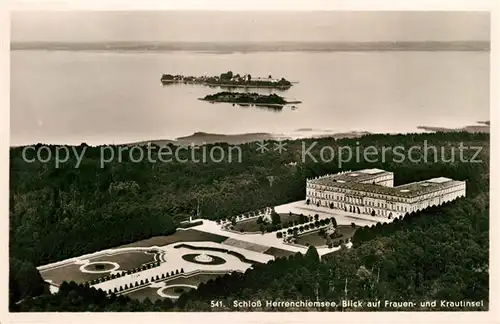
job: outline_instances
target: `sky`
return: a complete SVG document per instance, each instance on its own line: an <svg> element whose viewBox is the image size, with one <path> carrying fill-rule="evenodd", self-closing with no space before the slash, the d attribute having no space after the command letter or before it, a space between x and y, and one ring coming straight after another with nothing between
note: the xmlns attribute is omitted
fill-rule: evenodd
<svg viewBox="0 0 500 324"><path fill-rule="evenodd" d="M234 41L346 41L354 42L375 41L442 41L465 40L486 41L490 39L490 22L489 13L483 12L353 12L346 11L326 12L211 12L125 11L121 12L99 11L18 11L11 14L11 40L15 42L32 41L87 42L128 41L211 41L215 42Z"/></svg>

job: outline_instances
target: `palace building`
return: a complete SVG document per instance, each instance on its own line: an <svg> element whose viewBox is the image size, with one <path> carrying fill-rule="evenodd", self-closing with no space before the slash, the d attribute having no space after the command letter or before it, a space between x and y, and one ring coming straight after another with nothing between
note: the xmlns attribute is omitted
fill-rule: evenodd
<svg viewBox="0 0 500 324"><path fill-rule="evenodd" d="M366 169L355 171L347 171L318 177L306 180L306 203L356 213L391 218L445 203L466 195L466 181L456 181L448 178L440 177L406 184L394 187L394 176L392 172L379 169Z"/></svg>

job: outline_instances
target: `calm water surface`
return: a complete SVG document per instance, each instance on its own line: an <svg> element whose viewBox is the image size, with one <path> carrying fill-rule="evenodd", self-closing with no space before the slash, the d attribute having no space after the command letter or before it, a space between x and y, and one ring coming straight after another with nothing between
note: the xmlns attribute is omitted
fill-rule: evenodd
<svg viewBox="0 0 500 324"><path fill-rule="evenodd" d="M412 132L418 125L458 127L489 119L489 53L484 52L275 52L216 54L189 52L140 53L39 51L11 51L11 144L51 143L94 144L121 143L155 139L168 139L191 134L197 131L213 133L238 134L252 132L269 132L283 134L296 134L295 130L303 128L336 132L356 131L385 132ZM163 87L160 82L161 73L193 75L218 74L228 70L260 76L284 77L299 82L289 90L279 93L287 98L304 101L297 110L284 109L280 112L252 107L240 107L227 104L210 104L196 99L220 90L199 86L178 85Z"/></svg>

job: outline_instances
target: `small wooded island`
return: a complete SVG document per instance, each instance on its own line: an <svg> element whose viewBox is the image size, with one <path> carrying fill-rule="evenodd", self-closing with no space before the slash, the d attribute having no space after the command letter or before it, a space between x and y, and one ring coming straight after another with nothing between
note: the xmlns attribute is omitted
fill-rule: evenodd
<svg viewBox="0 0 500 324"><path fill-rule="evenodd" d="M225 91L214 94L208 95L203 98L200 98L200 100L212 102L212 103L216 102L231 103L241 105L249 105L264 106L281 108L285 105L290 104L295 104L302 103L299 101L288 101L284 98L278 95L274 94L264 95L256 93L249 93L233 92Z"/></svg>
<svg viewBox="0 0 500 324"><path fill-rule="evenodd" d="M161 79L162 85L175 84L197 84L216 87L227 87L256 88L272 88L285 90L291 87L292 83L284 78L276 79L269 75L268 78L253 78L249 73L242 76L239 74L235 74L231 71L228 72L220 74L220 76L204 76L198 77L167 74L163 74Z"/></svg>

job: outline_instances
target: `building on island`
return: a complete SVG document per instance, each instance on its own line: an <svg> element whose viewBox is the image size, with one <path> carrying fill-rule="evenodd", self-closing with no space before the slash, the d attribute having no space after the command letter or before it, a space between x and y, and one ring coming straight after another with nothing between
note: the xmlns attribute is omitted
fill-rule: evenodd
<svg viewBox="0 0 500 324"><path fill-rule="evenodd" d="M466 191L466 181L457 181L442 177L406 184L394 187L394 176L392 172L379 169L366 169L355 171L346 171L335 174L326 175L306 180L306 203L356 213L391 218L445 203L460 197L465 197Z"/></svg>

